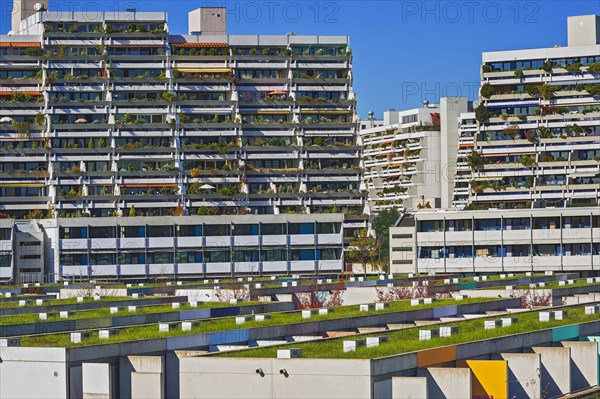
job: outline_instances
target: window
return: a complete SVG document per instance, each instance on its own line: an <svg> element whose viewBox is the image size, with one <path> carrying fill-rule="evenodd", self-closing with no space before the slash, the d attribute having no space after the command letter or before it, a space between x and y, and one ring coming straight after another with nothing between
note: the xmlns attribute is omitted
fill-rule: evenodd
<svg viewBox="0 0 600 399"><path fill-rule="evenodd" d="M115 238L116 236L116 227L111 227L94 226L90 228L89 235L90 238Z"/></svg>
<svg viewBox="0 0 600 399"><path fill-rule="evenodd" d="M315 260L315 251L312 249L295 249L290 251L290 257L292 261L306 261Z"/></svg>
<svg viewBox="0 0 600 399"><path fill-rule="evenodd" d="M317 225L317 234L339 234L341 230L341 224L339 223L322 223L318 222Z"/></svg>
<svg viewBox="0 0 600 399"><path fill-rule="evenodd" d="M131 265L146 264L145 257L145 252L121 252L119 255L119 263L123 265Z"/></svg>
<svg viewBox="0 0 600 399"><path fill-rule="evenodd" d="M88 258L87 254L83 253L76 253L62 252L60 256L60 261L61 265L66 266L73 266L88 265Z"/></svg>
<svg viewBox="0 0 600 399"><path fill-rule="evenodd" d="M257 250L234 250L233 255L233 261L236 262L259 262L259 251Z"/></svg>
<svg viewBox="0 0 600 399"><path fill-rule="evenodd" d="M97 253L92 253L90 256L90 265L115 265L116 263L116 254L111 252L105 252L107 253L99 252L95 252Z"/></svg>
<svg viewBox="0 0 600 399"><path fill-rule="evenodd" d="M37 247L41 246L41 242L37 241L32 241L34 242L20 242L19 245L21 247Z"/></svg>
<svg viewBox="0 0 600 399"><path fill-rule="evenodd" d="M506 252L506 248L503 248L499 245L480 245L475 247L475 253L476 257L502 257L505 252Z"/></svg>
<svg viewBox="0 0 600 399"><path fill-rule="evenodd" d="M270 250L262 250L261 253L261 260L265 262L274 262L287 261L287 250L285 249L272 249Z"/></svg>
<svg viewBox="0 0 600 399"><path fill-rule="evenodd" d="M509 256L516 257L526 257L530 256L530 246L528 245L509 245L507 248L507 252Z"/></svg>
<svg viewBox="0 0 600 399"><path fill-rule="evenodd" d="M500 230L501 223L501 219L479 219L481 220L476 220L475 226L476 226L475 230L487 231Z"/></svg>
<svg viewBox="0 0 600 399"><path fill-rule="evenodd" d="M178 252L176 253L175 262L179 264L188 263L202 263L203 259L203 255L201 251L187 251L183 252Z"/></svg>
<svg viewBox="0 0 600 399"><path fill-rule="evenodd" d="M411 264L413 263L412 260L393 260L392 263L393 264L397 265L402 264Z"/></svg>
<svg viewBox="0 0 600 399"><path fill-rule="evenodd" d="M337 260L341 259L341 249L335 248L326 248L324 249L317 249L317 260L329 261L333 260Z"/></svg>
<svg viewBox="0 0 600 399"><path fill-rule="evenodd" d="M147 226L147 237L173 237L173 226L169 225L165 225L161 226Z"/></svg>
<svg viewBox="0 0 600 399"><path fill-rule="evenodd" d="M563 250L560 244L541 244L537 245L534 245L534 256L557 256L564 255Z"/></svg>
<svg viewBox="0 0 600 399"><path fill-rule="evenodd" d="M230 262L231 260L230 251L228 250L221 250L219 251L205 251L204 255L206 264L207 263L221 263Z"/></svg>
<svg viewBox="0 0 600 399"><path fill-rule="evenodd" d="M234 235L241 236L255 236L259 235L259 225L257 224L241 224L237 225L234 225L233 229L234 231Z"/></svg>
<svg viewBox="0 0 600 399"><path fill-rule="evenodd" d="M0 254L0 267L10 267L12 266L11 261L11 255L9 254Z"/></svg>
<svg viewBox="0 0 600 399"><path fill-rule="evenodd" d="M145 226L124 226L122 227L121 228L121 237L124 238L144 238L145 236Z"/></svg>
<svg viewBox="0 0 600 399"><path fill-rule="evenodd" d="M179 225L175 227L177 232L177 237L201 237L202 235L202 226L200 225Z"/></svg>
<svg viewBox="0 0 600 399"><path fill-rule="evenodd" d="M59 232L61 240L62 239L78 239L87 238L87 227L61 227Z"/></svg>
<svg viewBox="0 0 600 399"><path fill-rule="evenodd" d="M418 252L418 258L421 259L442 259L444 258L444 254L445 252L443 247L419 247Z"/></svg>
<svg viewBox="0 0 600 399"><path fill-rule="evenodd" d="M10 240L12 235L11 229L9 228L0 228L0 240Z"/></svg>
<svg viewBox="0 0 600 399"><path fill-rule="evenodd" d="M229 236L230 234L231 229L231 225L227 224L221 224L217 225L206 225L206 227L205 232L206 236Z"/></svg>
<svg viewBox="0 0 600 399"><path fill-rule="evenodd" d="M457 247L452 247L448 248L449 257L452 258L472 258L473 256L472 246L455 246Z"/></svg>
<svg viewBox="0 0 600 399"><path fill-rule="evenodd" d="M310 234L314 234L315 232L315 228L314 223L290 223L289 228L289 234L293 235Z"/></svg>
<svg viewBox="0 0 600 399"><path fill-rule="evenodd" d="M172 252L166 252L163 251L159 252L151 252L147 254L147 263L150 264L172 264L173 262L174 256Z"/></svg>
<svg viewBox="0 0 600 399"><path fill-rule="evenodd" d="M447 224L446 229L446 231L471 231L472 229L472 221L470 220L449 220L445 223Z"/></svg>
<svg viewBox="0 0 600 399"><path fill-rule="evenodd" d="M411 238L414 236L411 234L392 234L392 239L404 239Z"/></svg>
<svg viewBox="0 0 600 399"><path fill-rule="evenodd" d="M21 255L20 258L22 260L41 260L41 255Z"/></svg>
<svg viewBox="0 0 600 399"><path fill-rule="evenodd" d="M589 228L591 227L591 223L590 216L577 216L573 217L567 217L563 218L563 228Z"/></svg>
<svg viewBox="0 0 600 399"><path fill-rule="evenodd" d="M504 227L503 225L504 230L525 230L530 229L530 218L506 218L508 219L504 219Z"/></svg>
<svg viewBox="0 0 600 399"><path fill-rule="evenodd" d="M554 229L559 228L560 224L560 217L537 217L533 219L533 223L534 229Z"/></svg>
<svg viewBox="0 0 600 399"><path fill-rule="evenodd" d="M261 231L262 235L286 235L287 233L287 225L285 224L261 224Z"/></svg>
<svg viewBox="0 0 600 399"><path fill-rule="evenodd" d="M439 220L435 221L422 221L418 222L419 232L439 232L443 231L443 222L442 220Z"/></svg>

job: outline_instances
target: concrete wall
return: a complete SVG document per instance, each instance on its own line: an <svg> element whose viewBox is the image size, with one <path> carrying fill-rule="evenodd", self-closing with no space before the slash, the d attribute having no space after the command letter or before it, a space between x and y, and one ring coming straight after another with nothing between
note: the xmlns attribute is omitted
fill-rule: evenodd
<svg viewBox="0 0 600 399"><path fill-rule="evenodd" d="M598 348L596 342L585 342L583 341L577 342L566 341L561 343L565 348L570 348L571 380L571 391L573 392L598 385Z"/></svg>
<svg viewBox="0 0 600 399"><path fill-rule="evenodd" d="M394 377L392 380L392 399L428 399L427 384L427 377Z"/></svg>
<svg viewBox="0 0 600 399"><path fill-rule="evenodd" d="M165 396L165 384L164 377L165 359L161 356L129 356L127 358L132 368L130 376L131 389L130 394L132 399L163 399Z"/></svg>
<svg viewBox="0 0 600 399"><path fill-rule="evenodd" d="M427 377L427 393L430 398L443 399L458 399L471 398L471 371L467 368L429 368L425 369L419 369L417 375L421 377Z"/></svg>
<svg viewBox="0 0 600 399"><path fill-rule="evenodd" d="M532 354L528 353L504 353L500 355L507 362L508 370L508 393L510 398L530 398L532 399L541 397L541 355L536 353Z"/></svg>
<svg viewBox="0 0 600 399"><path fill-rule="evenodd" d="M370 367L370 360L297 359L225 358L180 357L180 398L202 397L211 398L230 398L234 397L255 398L318 398L322 397L351 398L371 398Z"/></svg>
<svg viewBox="0 0 600 399"><path fill-rule="evenodd" d="M51 348L0 347L0 398L67 398L68 379L66 364L66 353L65 349Z"/></svg>
<svg viewBox="0 0 600 399"><path fill-rule="evenodd" d="M110 399L114 397L112 394L114 387L114 378L112 374L112 368L110 363L82 363L82 395L83 399Z"/></svg>
<svg viewBox="0 0 600 399"><path fill-rule="evenodd" d="M570 393L571 389L570 377L571 373L570 348L550 347L533 347L533 352L541 354L541 381L542 385L541 390L543 395L547 397L555 397Z"/></svg>

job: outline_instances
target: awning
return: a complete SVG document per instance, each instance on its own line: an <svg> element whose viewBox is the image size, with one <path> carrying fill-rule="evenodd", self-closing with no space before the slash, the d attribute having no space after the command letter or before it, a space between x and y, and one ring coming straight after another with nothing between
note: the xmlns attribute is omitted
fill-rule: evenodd
<svg viewBox="0 0 600 399"><path fill-rule="evenodd" d="M126 184L120 185L120 187L127 188L151 188L172 187L178 187L178 184L174 183L169 183L165 184Z"/></svg>
<svg viewBox="0 0 600 399"><path fill-rule="evenodd" d="M347 114L352 112L349 110L303 110L302 109L301 114Z"/></svg>
<svg viewBox="0 0 600 399"><path fill-rule="evenodd" d="M7 47L20 48L41 47L41 43L39 42L0 42L0 47Z"/></svg>
<svg viewBox="0 0 600 399"><path fill-rule="evenodd" d="M288 115L289 113L289 111L281 110L280 111L274 110L267 110L263 111L257 111L257 114L262 115ZM247 115L249 114L245 114L243 115Z"/></svg>
<svg viewBox="0 0 600 399"><path fill-rule="evenodd" d="M224 48L228 47L228 43L216 42L211 43L209 42L185 42L183 43L173 43L172 46L173 47L183 48L181 47L189 48Z"/></svg>
<svg viewBox="0 0 600 399"><path fill-rule="evenodd" d="M11 96L14 94L26 95L37 96L42 96L42 94L41 92L29 91L0 91L0 96Z"/></svg>
<svg viewBox="0 0 600 399"><path fill-rule="evenodd" d="M44 187L45 185L45 183L0 183L0 187Z"/></svg>
<svg viewBox="0 0 600 399"><path fill-rule="evenodd" d="M175 70L180 72L195 73L230 73L232 69L228 68L176 68Z"/></svg>
<svg viewBox="0 0 600 399"><path fill-rule="evenodd" d="M474 147L474 143L464 143L460 144L461 149L462 148L469 147Z"/></svg>
<svg viewBox="0 0 600 399"><path fill-rule="evenodd" d="M0 142L18 142L37 141L46 141L49 139L45 138L0 138Z"/></svg>
<svg viewBox="0 0 600 399"><path fill-rule="evenodd" d="M471 180L476 181L484 181L497 180L495 181L503 180L503 177L493 176L488 176L484 177L476 177Z"/></svg>

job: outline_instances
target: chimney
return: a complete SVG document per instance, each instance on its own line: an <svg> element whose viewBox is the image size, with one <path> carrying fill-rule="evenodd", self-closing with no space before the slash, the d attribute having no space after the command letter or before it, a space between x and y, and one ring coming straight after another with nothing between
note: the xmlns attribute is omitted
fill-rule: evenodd
<svg viewBox="0 0 600 399"><path fill-rule="evenodd" d="M35 7L38 3L44 8L42 9L47 9L48 5L48 0L14 0L13 4L12 17L12 28L13 34L18 34L19 30L20 22L26 19L37 12Z"/></svg>
<svg viewBox="0 0 600 399"><path fill-rule="evenodd" d="M189 33L192 34L212 36L219 35L227 35L226 22L226 8L202 7L188 13L189 29Z"/></svg>
<svg viewBox="0 0 600 399"><path fill-rule="evenodd" d="M577 46L583 46L596 45L600 44L600 15L586 15L582 16L576 16L568 17L568 47Z"/></svg>

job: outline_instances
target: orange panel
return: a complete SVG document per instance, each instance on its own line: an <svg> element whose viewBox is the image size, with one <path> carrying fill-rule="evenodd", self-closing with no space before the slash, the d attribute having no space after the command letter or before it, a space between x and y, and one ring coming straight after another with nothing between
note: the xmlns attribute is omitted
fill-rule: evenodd
<svg viewBox="0 0 600 399"><path fill-rule="evenodd" d="M422 350L417 352L417 363L418 367L427 367L437 365L443 363L450 362L456 360L456 348L453 344L452 346L440 347L426 350Z"/></svg>

